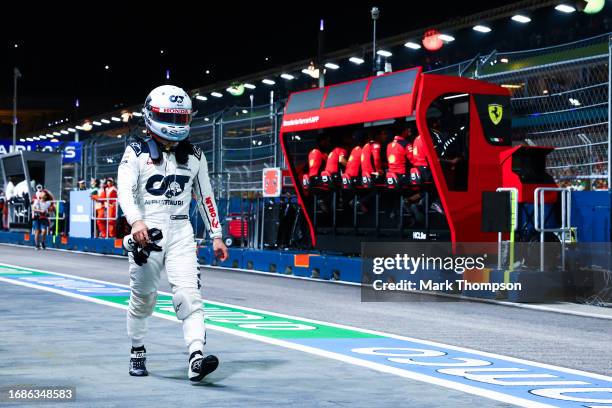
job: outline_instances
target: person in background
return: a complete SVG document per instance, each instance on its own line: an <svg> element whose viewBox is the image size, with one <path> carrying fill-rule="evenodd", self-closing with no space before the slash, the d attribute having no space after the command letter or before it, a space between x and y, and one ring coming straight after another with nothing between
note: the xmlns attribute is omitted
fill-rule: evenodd
<svg viewBox="0 0 612 408"><path fill-rule="evenodd" d="M106 237L116 237L117 211L117 199L118 195L116 186L114 184L114 180L111 176L106 179L106 185L104 190L106 199L106 216L108 219L108 227Z"/></svg>
<svg viewBox="0 0 612 408"><path fill-rule="evenodd" d="M51 211L51 201L49 195L43 192L43 193L35 198L32 204L32 227L35 238L35 246L37 250L46 249L45 241L49 226L49 214Z"/></svg>
<svg viewBox="0 0 612 408"><path fill-rule="evenodd" d="M365 185L373 185L381 182L384 175L383 165L381 157L381 145L385 142L387 135L386 130L382 129L374 137L370 137L370 139L363 147L361 153L361 159L362 183Z"/></svg>
<svg viewBox="0 0 612 408"><path fill-rule="evenodd" d="M100 181L97 179L92 177L90 180L90 186L89 190L91 195L97 195Z"/></svg>
<svg viewBox="0 0 612 408"><path fill-rule="evenodd" d="M351 144L355 146L350 150L350 154L343 175L343 179L346 178L348 183L353 184L358 184L361 180L361 161L362 145L368 140L367 134L361 130L353 133Z"/></svg>
<svg viewBox="0 0 612 408"><path fill-rule="evenodd" d="M96 222L96 234L93 234L97 237L106 238L106 210L105 203L106 205L106 199L105 186L106 182L105 180L101 180L98 188L92 194L92 200L94 200L94 207Z"/></svg>
<svg viewBox="0 0 612 408"><path fill-rule="evenodd" d="M85 191L87 189L85 180L80 180L78 181L77 190L80 191Z"/></svg>
<svg viewBox="0 0 612 408"><path fill-rule="evenodd" d="M328 156L323 175L329 177L333 180L340 180L341 176L341 170L345 169L347 165L348 161L348 149L351 143L352 139L351 135L345 135L341 146L338 146L333 149Z"/></svg>
<svg viewBox="0 0 612 408"><path fill-rule="evenodd" d="M5 230L6 228L6 222L5 213L7 213L8 204L5 195L4 191L0 188L0 230Z"/></svg>
<svg viewBox="0 0 612 408"><path fill-rule="evenodd" d="M310 151L308 155L308 163L309 165L308 176L311 177L319 176L325 167L327 159L327 154L324 152L328 150L330 144L330 140L329 136L323 135L319 135L317 138L317 146Z"/></svg>
<svg viewBox="0 0 612 408"><path fill-rule="evenodd" d="M6 185L5 192L5 196L7 201L11 199L14 195L15 184L15 180L14 177L9 177Z"/></svg>
<svg viewBox="0 0 612 408"><path fill-rule="evenodd" d="M408 173L411 166L411 160L413 156L412 135L412 130L407 124L403 123L396 128L396 135L391 143L387 144L386 154L389 167L388 171L396 175L400 185L406 185L410 183Z"/></svg>

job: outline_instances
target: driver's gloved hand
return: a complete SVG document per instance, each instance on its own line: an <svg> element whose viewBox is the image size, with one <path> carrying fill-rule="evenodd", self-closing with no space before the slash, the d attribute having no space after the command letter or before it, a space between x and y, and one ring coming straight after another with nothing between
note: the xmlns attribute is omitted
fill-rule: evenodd
<svg viewBox="0 0 612 408"><path fill-rule="evenodd" d="M134 260L137 265L141 266L147 263L148 258L153 251L158 252L162 252L162 247L157 244L163 237L162 231L157 228L153 228L148 231L149 238L151 242L142 247L137 246L133 253Z"/></svg>

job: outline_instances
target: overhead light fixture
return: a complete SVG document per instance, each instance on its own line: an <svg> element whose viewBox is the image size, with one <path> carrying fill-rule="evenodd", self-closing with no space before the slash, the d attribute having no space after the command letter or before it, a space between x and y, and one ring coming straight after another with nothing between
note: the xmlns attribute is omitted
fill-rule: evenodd
<svg viewBox="0 0 612 408"><path fill-rule="evenodd" d="M54 138L50 140L50 142L57 143L58 141L59 140Z"/></svg>
<svg viewBox="0 0 612 408"><path fill-rule="evenodd" d="M78 125L77 124L76 129L81 130L85 130L85 127Z"/></svg>
<svg viewBox="0 0 612 408"><path fill-rule="evenodd" d="M246 88L250 89L254 89L257 87L254 85L249 83L245 83L244 86Z"/></svg>
<svg viewBox="0 0 612 408"><path fill-rule="evenodd" d="M71 127L67 129L69 132L74 133L76 132L76 129Z"/></svg>
<svg viewBox="0 0 612 408"><path fill-rule="evenodd" d="M51 138L54 136L50 133L49 133L47 134L46 135L47 138Z"/></svg>
<svg viewBox="0 0 612 408"><path fill-rule="evenodd" d="M38 137L35 137L31 138L35 141L37 141L41 139Z"/></svg>
<svg viewBox="0 0 612 408"><path fill-rule="evenodd" d="M137 117L141 117L142 115L142 113L140 112L134 111L136 112L132 112L132 115Z"/></svg>
<svg viewBox="0 0 612 408"><path fill-rule="evenodd" d="M70 134L69 133L69 132L65 130L61 130L60 133L66 135Z"/></svg>
<svg viewBox="0 0 612 408"><path fill-rule="evenodd" d="M33 141L33 138L26 138L26 140L30 142Z"/></svg>
<svg viewBox="0 0 612 408"><path fill-rule="evenodd" d="M324 65L324 66L329 69L336 70L340 68L340 66L334 63L329 62Z"/></svg>
<svg viewBox="0 0 612 408"><path fill-rule="evenodd" d="M381 56L386 57L391 57L392 55L392 53L386 50L378 50L376 53Z"/></svg>
<svg viewBox="0 0 612 408"><path fill-rule="evenodd" d="M196 97L195 95L195 99L202 101L206 101L209 99L205 96L201 95L197 95Z"/></svg>
<svg viewBox="0 0 612 408"><path fill-rule="evenodd" d="M405 47L415 50L421 49L421 45L417 43L409 41L404 44Z"/></svg>
<svg viewBox="0 0 612 408"><path fill-rule="evenodd" d="M265 78L267 79L263 79L262 82L263 83L267 85L275 85L275 81Z"/></svg>
<svg viewBox="0 0 612 408"><path fill-rule="evenodd" d="M530 18L527 16L518 14L516 15L515 15L511 18L513 21L518 22L524 24L531 22L531 18Z"/></svg>
<svg viewBox="0 0 612 408"><path fill-rule="evenodd" d="M39 138L42 140L44 140L48 138L44 135L40 135Z"/></svg>
<svg viewBox="0 0 612 408"><path fill-rule="evenodd" d="M504 57L500 59L500 62L503 63L509 63L509 59L505 57Z"/></svg>
<svg viewBox="0 0 612 408"><path fill-rule="evenodd" d="M57 132L53 132L53 135L56 136L61 136L61 133Z"/></svg>
<svg viewBox="0 0 612 408"><path fill-rule="evenodd" d="M111 120L116 122L120 122L122 120L119 118L114 116L110 118L112 119Z"/></svg>
<svg viewBox="0 0 612 408"><path fill-rule="evenodd" d="M101 122L105 124L110 124L110 121L106 119L101 119Z"/></svg>
<svg viewBox="0 0 612 408"><path fill-rule="evenodd" d="M204 119L207 123L210 119L208 117L205 117Z"/></svg>
<svg viewBox="0 0 612 408"><path fill-rule="evenodd" d="M24 142L27 140L23 138L20 138L19 140L20 142Z"/></svg>
<svg viewBox="0 0 612 408"><path fill-rule="evenodd" d="M482 33L488 33L492 31L490 27L483 25L477 25L473 27L473 30Z"/></svg>
<svg viewBox="0 0 612 408"><path fill-rule="evenodd" d="M97 121L93 121L93 123L92 121L93 125L98 126L102 126L102 123L101 123Z"/></svg>
<svg viewBox="0 0 612 408"><path fill-rule="evenodd" d="M520 89L524 86L520 84L501 84L502 89L503 88L512 89Z"/></svg>
<svg viewBox="0 0 612 408"><path fill-rule="evenodd" d="M452 36L447 34L439 34L438 37L441 40L448 43L448 42L452 42L455 41L455 37Z"/></svg>
<svg viewBox="0 0 612 408"><path fill-rule="evenodd" d="M248 112L248 110L244 109L242 111L243 114L247 114Z"/></svg>
<svg viewBox="0 0 612 408"><path fill-rule="evenodd" d="M576 11L575 7L565 4L560 4L555 7L555 10L562 12L567 14L572 13Z"/></svg>
<svg viewBox="0 0 612 408"><path fill-rule="evenodd" d="M295 77L293 75L285 73L284 73L280 75L280 77L286 80L293 80Z"/></svg>
<svg viewBox="0 0 612 408"><path fill-rule="evenodd" d="M223 95L221 93L214 91L216 92L212 92L210 95L217 98L221 98Z"/></svg>
<svg viewBox="0 0 612 408"><path fill-rule="evenodd" d="M119 134L115 137L120 138L122 138L122 136L123 135Z"/></svg>
<svg viewBox="0 0 612 408"><path fill-rule="evenodd" d="M363 64L365 62L364 59L357 57L350 57L349 60L351 62L358 65Z"/></svg>

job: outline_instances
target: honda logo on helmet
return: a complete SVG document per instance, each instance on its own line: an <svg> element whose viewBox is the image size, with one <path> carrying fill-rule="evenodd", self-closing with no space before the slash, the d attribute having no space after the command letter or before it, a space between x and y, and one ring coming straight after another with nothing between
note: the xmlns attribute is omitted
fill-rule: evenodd
<svg viewBox="0 0 612 408"><path fill-rule="evenodd" d="M170 95L169 98L170 102L177 103L182 103L184 99L184 96L176 95Z"/></svg>

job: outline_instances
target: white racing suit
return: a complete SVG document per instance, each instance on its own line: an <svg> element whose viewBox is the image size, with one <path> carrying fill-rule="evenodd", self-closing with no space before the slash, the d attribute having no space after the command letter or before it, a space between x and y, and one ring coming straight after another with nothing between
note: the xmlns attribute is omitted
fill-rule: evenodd
<svg viewBox="0 0 612 408"><path fill-rule="evenodd" d="M156 227L162 231L163 239L158 243L162 248L161 252L152 251L147 263L139 267L134 261L133 254L129 253L129 265L131 293L127 318L127 330L133 346L141 346L147 330L147 320L155 307L161 271L165 268L173 294L173 303L177 317L182 322L185 341L190 351L202 350L205 342L205 329L194 233L189 218L189 210L193 191L196 197L199 210L212 238L222 237L222 231L209 179L206 158L200 149L194 146L186 165L178 164L174 152L162 152L163 158L159 164L154 164L150 157L147 142L136 141L129 144L124 154L118 170L118 195L119 203L130 225L139 220L143 221L149 229Z"/></svg>

